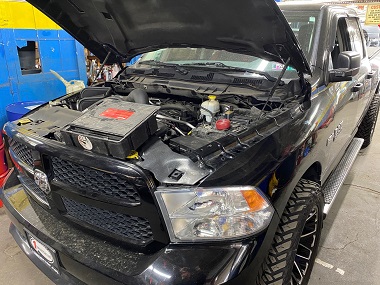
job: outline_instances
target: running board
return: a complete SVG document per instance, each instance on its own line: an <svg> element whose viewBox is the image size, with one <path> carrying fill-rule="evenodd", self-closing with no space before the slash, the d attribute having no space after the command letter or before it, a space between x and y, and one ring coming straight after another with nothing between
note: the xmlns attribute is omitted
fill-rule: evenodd
<svg viewBox="0 0 380 285"><path fill-rule="evenodd" d="M358 138L354 138L348 147L344 155L341 160L337 166L330 175L327 180L324 184L322 190L324 197L325 203L324 210L324 214L327 215L337 195L357 156L359 152L364 141L364 139Z"/></svg>

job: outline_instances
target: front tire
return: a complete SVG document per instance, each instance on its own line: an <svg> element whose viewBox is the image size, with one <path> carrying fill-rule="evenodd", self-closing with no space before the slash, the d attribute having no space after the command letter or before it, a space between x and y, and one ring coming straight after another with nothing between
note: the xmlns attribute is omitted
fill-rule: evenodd
<svg viewBox="0 0 380 285"><path fill-rule="evenodd" d="M263 265L256 283L262 285L278 285L282 284L289 285L294 284L304 285L308 283L312 269L316 256L321 233L323 220L323 207L324 205L323 196L318 183L305 179L301 179L296 186L288 202L281 219L268 255Z"/></svg>
<svg viewBox="0 0 380 285"><path fill-rule="evenodd" d="M370 104L369 108L362 121L355 136L359 138L363 138L364 140L364 144L363 142L362 149L363 149L369 146L371 142L376 124L379 110L380 96L379 94L375 94Z"/></svg>

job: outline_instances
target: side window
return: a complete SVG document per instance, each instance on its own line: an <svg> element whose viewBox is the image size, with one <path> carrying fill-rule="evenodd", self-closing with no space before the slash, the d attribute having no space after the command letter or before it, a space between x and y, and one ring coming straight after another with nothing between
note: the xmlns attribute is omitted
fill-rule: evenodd
<svg viewBox="0 0 380 285"><path fill-rule="evenodd" d="M334 47L332 53L331 51L332 66L333 68L337 68L337 64L338 56L341 52L345 51L349 51L351 50L351 46L350 37L348 31L347 24L345 20L345 18L339 18L338 23L335 41Z"/></svg>
<svg viewBox="0 0 380 285"><path fill-rule="evenodd" d="M363 36L359 27L359 26L358 22L356 18L346 18L346 21L350 39L351 50L354 51L359 52L362 58L366 57L365 56L365 52L364 45Z"/></svg>

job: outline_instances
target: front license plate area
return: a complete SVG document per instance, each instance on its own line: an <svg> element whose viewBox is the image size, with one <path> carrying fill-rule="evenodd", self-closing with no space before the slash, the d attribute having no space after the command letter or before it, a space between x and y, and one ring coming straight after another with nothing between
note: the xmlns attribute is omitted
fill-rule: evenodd
<svg viewBox="0 0 380 285"><path fill-rule="evenodd" d="M25 230L26 235L29 245L31 248L42 261L50 268L59 275L59 269L58 256L56 251L52 248L37 238L27 230Z"/></svg>

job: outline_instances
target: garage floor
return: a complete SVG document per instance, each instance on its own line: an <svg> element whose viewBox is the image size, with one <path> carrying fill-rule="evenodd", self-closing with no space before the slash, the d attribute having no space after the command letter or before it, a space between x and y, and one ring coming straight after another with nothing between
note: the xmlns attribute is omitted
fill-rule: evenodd
<svg viewBox="0 0 380 285"><path fill-rule="evenodd" d="M380 125L379 123L372 144L366 150L361 151L332 208L329 215L324 222L324 228L318 258L311 277L310 285L342 284L347 285L380 285L380 159ZM9 220L1 207L0 212L0 284L25 285L36 285L52 284L31 262L20 250L8 232Z"/></svg>
<svg viewBox="0 0 380 285"><path fill-rule="evenodd" d="M324 227L317 262L314 267L309 285L326 284L332 284L357 285L361 284L380 285L380 168L380 124L378 124L371 145L366 149L360 152L328 216L324 222Z"/></svg>

